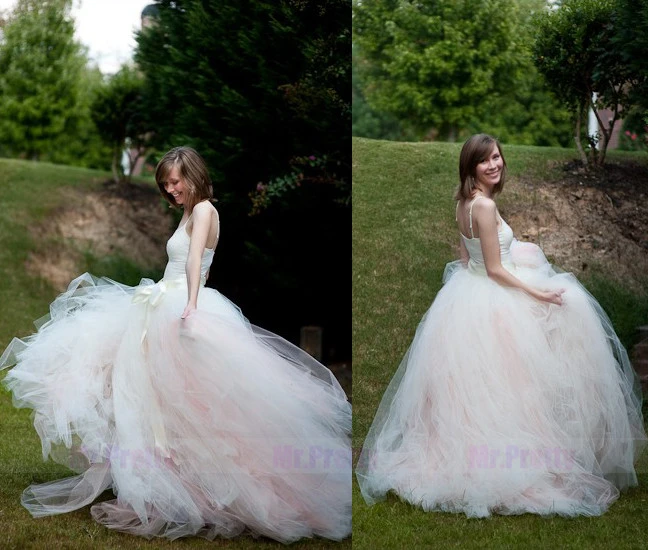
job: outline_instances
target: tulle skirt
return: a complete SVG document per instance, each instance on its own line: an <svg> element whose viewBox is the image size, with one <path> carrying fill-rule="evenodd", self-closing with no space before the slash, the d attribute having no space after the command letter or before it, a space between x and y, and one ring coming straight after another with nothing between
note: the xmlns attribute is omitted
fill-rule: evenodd
<svg viewBox="0 0 648 550"><path fill-rule="evenodd" d="M428 511L464 512L467 517L484 517L493 514L600 515L619 497L619 490L637 484L634 463L646 443L641 410L641 389L626 353L601 307L572 274L555 272L536 245L514 241L511 251L514 264L507 266L518 278L540 289L565 289L562 306L541 303L519 290L499 285L481 272L454 261L445 268L444 285L420 323L413 341L382 400L358 461L357 476L364 499L371 505L391 490L403 499Z"/></svg>
<svg viewBox="0 0 648 550"><path fill-rule="evenodd" d="M163 536L173 539L193 535L209 538L236 536L245 530L286 543L314 535L338 540L351 534L351 409L344 393L330 371L294 345L247 322L238 308L213 289L201 288L197 311L185 320L179 319L187 300L186 277L154 283L146 279L136 288L84 274L51 304L50 315L38 322L39 332L23 340L14 339L0 359L0 369L15 364L3 382L13 393L14 405L33 409L34 424L42 443L43 459L50 457L74 470L79 475L26 488L21 503L35 516L64 513L92 503L104 490L111 488L118 498L92 506L92 516L107 527L148 537Z"/></svg>

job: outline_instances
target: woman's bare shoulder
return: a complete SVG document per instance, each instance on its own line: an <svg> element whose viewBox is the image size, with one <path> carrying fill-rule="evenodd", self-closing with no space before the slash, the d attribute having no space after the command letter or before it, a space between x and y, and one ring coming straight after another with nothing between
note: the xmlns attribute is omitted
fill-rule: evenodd
<svg viewBox="0 0 648 550"><path fill-rule="evenodd" d="M204 200L196 204L193 209L193 212L197 213L201 216L207 216L215 214L218 218L218 212L212 203L208 200Z"/></svg>
<svg viewBox="0 0 648 550"><path fill-rule="evenodd" d="M473 207L473 212L478 213L478 212L487 213L492 213L497 210L497 206L494 200L490 198L486 197L481 197L480 200L475 200Z"/></svg>

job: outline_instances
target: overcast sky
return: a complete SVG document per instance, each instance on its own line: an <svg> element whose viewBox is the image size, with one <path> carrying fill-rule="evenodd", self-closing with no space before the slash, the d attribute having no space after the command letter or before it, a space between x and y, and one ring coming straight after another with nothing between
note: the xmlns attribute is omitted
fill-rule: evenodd
<svg viewBox="0 0 648 550"><path fill-rule="evenodd" d="M76 23L76 36L79 41L89 47L89 54L92 60L96 62L104 73L115 73L122 63L132 58L132 54L135 47L134 30L140 29L141 12L147 5L155 3L154 0L74 0L72 13ZM0 0L0 10L5 11L12 9L17 0Z"/></svg>

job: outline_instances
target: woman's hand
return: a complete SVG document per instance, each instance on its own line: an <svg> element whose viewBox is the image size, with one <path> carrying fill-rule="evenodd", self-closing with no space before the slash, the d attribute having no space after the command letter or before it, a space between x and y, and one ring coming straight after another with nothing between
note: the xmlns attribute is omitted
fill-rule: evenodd
<svg viewBox="0 0 648 550"><path fill-rule="evenodd" d="M185 319L187 318L196 311L196 306L192 304L187 304L181 316L181 319Z"/></svg>
<svg viewBox="0 0 648 550"><path fill-rule="evenodd" d="M536 298L541 301L552 303L556 305L562 305L562 295L565 291L565 289L557 289L559 290L541 291L537 291Z"/></svg>

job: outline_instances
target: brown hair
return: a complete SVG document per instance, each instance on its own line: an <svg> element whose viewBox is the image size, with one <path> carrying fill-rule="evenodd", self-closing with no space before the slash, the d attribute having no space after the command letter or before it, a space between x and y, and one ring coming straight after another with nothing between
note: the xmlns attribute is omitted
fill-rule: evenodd
<svg viewBox="0 0 648 550"><path fill-rule="evenodd" d="M502 158L503 163L503 167L500 180L494 187L493 192L494 195L501 192L505 183L507 168L506 162L502 153L501 147L497 139L487 134L476 134L469 138L464 144L460 153L459 166L459 171L460 183L454 195L455 200L467 199L471 197L474 191L476 183L476 168L478 164L486 159L496 145Z"/></svg>
<svg viewBox="0 0 648 550"><path fill-rule="evenodd" d="M178 168L185 187L186 197L184 208L190 212L196 204L204 200L213 200L213 189L206 164L202 157L191 147L182 146L173 148L163 156L156 167L155 176L156 182L163 197L174 207L180 207L171 194L167 193L164 187L169 174L174 166Z"/></svg>

